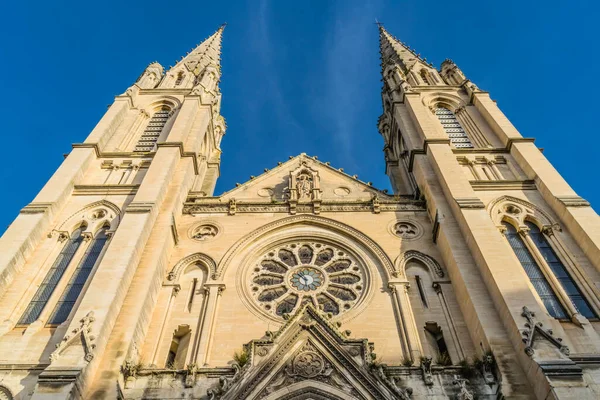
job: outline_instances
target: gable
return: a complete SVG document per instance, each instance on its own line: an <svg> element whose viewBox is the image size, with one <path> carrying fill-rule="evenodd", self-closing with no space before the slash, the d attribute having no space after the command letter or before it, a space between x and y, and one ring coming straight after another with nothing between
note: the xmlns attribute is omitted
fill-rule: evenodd
<svg viewBox="0 0 600 400"><path fill-rule="evenodd" d="M299 172L303 167L314 172L318 175L320 195L321 200L329 202L334 201L369 201L375 196L386 196L385 194L356 178L317 160L301 154L270 170L223 194L220 200L227 201L233 199L237 201L256 202L286 201L289 197L290 189L290 176L295 172Z"/></svg>
<svg viewBox="0 0 600 400"><path fill-rule="evenodd" d="M333 325L329 320L329 316L309 305L300 308L277 332L267 332L264 338L252 341L245 346L245 350L248 354L248 362L231 378L226 378L217 388L208 390L210 394L223 400L244 399L305 399L307 393L315 393L313 398L342 399L407 399L411 390L399 388L393 378L388 378L382 366L376 367L373 363L373 345L365 339L350 339L338 330L339 325Z"/></svg>

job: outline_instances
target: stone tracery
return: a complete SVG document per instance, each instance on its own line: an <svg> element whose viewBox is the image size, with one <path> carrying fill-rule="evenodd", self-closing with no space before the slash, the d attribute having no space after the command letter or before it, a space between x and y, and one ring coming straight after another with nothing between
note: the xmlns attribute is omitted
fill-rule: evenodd
<svg viewBox="0 0 600 400"><path fill-rule="evenodd" d="M310 304L334 315L338 315L352 308L362 296L365 291L365 273L363 267L349 254L338 247L320 242L292 242L270 250L256 263L250 280L253 296L260 308L275 317L283 317L306 304Z"/></svg>

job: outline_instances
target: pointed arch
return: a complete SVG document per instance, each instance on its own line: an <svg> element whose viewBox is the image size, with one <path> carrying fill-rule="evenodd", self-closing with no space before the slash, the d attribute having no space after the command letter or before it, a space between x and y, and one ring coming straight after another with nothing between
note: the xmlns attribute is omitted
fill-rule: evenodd
<svg viewBox="0 0 600 400"><path fill-rule="evenodd" d="M388 256L378 244L366 235L354 228L340 222L325 217L314 215L306 215L302 214L288 217L266 224L243 237L230 248L220 261L217 267L216 277L217 279L224 275L231 263L232 258L241 251L251 242L268 235L273 232L285 229L295 225L299 225L303 224L316 226L333 231L354 240L363 245L375 256L385 272L384 281L389 280L395 270L394 265L391 261Z"/></svg>
<svg viewBox="0 0 600 400"><path fill-rule="evenodd" d="M0 386L0 400L13 400L14 398L14 397L11 392L8 388L4 386Z"/></svg>
<svg viewBox="0 0 600 400"><path fill-rule="evenodd" d="M526 221L532 222L541 228L544 226L551 226L556 224L555 220L551 217L549 213L544 210L540 207L528 201L507 195L503 195L489 203L487 207L491 218L497 226L501 225L502 221L507 220L517 227L524 225Z"/></svg>
<svg viewBox="0 0 600 400"><path fill-rule="evenodd" d="M217 266L214 260L209 256L205 254L201 253L195 253L185 257L175 264L175 265L168 274L167 279L173 282L178 282L180 278L183 271L190 265L194 264L198 264L206 269L209 279L216 279L217 271Z"/></svg>
<svg viewBox="0 0 600 400"><path fill-rule="evenodd" d="M104 225L109 224L109 231L114 231L120 223L121 215L121 209L113 203L107 200L101 200L90 204L82 208L65 219L55 230L60 232L65 231L73 231L75 227L80 226L84 222L86 223L88 231L95 232L102 228ZM101 211L106 212L103 216Z"/></svg>
<svg viewBox="0 0 600 400"><path fill-rule="evenodd" d="M409 261L416 260L420 262L428 268L433 280L434 279L443 278L445 274L441 266L434 258L415 250L408 250L397 257L394 263L395 267L394 275L404 279L406 276L406 266Z"/></svg>
<svg viewBox="0 0 600 400"><path fill-rule="evenodd" d="M448 93L429 93L424 95L422 99L422 103L431 110L435 110L435 108L442 107L446 108L452 111L459 109L459 108L467 106L467 103L459 96L454 94Z"/></svg>

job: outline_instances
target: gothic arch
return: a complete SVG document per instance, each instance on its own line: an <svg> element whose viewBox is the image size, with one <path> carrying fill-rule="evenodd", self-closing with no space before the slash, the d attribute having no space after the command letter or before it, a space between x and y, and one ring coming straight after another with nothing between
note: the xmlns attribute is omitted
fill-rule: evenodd
<svg viewBox="0 0 600 400"><path fill-rule="evenodd" d="M488 205L488 210L491 218L497 226L501 225L502 221L507 221L518 227L523 225L528 220L541 228L546 225L555 225L554 219L545 211L541 208L525 200L506 195L498 198L492 201Z"/></svg>
<svg viewBox="0 0 600 400"><path fill-rule="evenodd" d="M264 400L337 400L348 399L348 393L334 387L318 381L305 380L285 387L275 392L264 398Z"/></svg>
<svg viewBox="0 0 600 400"><path fill-rule="evenodd" d="M13 396L10 390L4 386L0 386L0 400L13 400L14 397Z"/></svg>
<svg viewBox="0 0 600 400"><path fill-rule="evenodd" d="M171 96L162 96L161 98L150 103L143 107L144 109L150 116L161 107L168 107L172 115L175 110L179 109L181 104L180 100L175 97Z"/></svg>
<svg viewBox="0 0 600 400"><path fill-rule="evenodd" d="M457 95L448 93L431 93L423 96L422 101L425 106L432 110L438 107L443 107L453 111L453 112L459 108L467 105L461 97Z"/></svg>
<svg viewBox="0 0 600 400"><path fill-rule="evenodd" d="M444 278L445 274L440 264L436 260L431 257L420 252L415 250L408 250L397 257L395 261L395 267L394 276L401 278L406 278L406 267L407 263L411 260L418 260L429 269L431 275L433 280L440 278Z"/></svg>
<svg viewBox="0 0 600 400"><path fill-rule="evenodd" d="M176 264L168 274L167 279L170 281L178 282L182 272L185 268L194 263L198 263L207 270L208 275L210 279L215 279L216 275L216 264L214 260L206 254L200 253L195 253L185 257Z"/></svg>
<svg viewBox="0 0 600 400"><path fill-rule="evenodd" d="M121 212L120 208L110 201L102 200L90 204L77 211L64 220L55 230L58 231L63 231L72 232L75 228L85 224L88 231L95 233L104 226L108 225L110 231L115 231L120 222L121 216Z"/></svg>
<svg viewBox="0 0 600 400"><path fill-rule="evenodd" d="M395 270L394 265L380 246L366 235L352 227L340 222L320 216L312 215L296 215L288 217L266 224L243 237L230 248L221 260L217 267L215 279L221 278L227 270L233 257L245 249L249 243L276 231L296 225L304 224L317 226L340 234L365 246L376 258L385 272L383 277L385 281L389 280Z"/></svg>

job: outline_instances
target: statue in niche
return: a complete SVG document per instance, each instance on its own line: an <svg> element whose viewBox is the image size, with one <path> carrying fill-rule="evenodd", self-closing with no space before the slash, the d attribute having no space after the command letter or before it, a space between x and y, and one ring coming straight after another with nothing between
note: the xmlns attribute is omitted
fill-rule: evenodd
<svg viewBox="0 0 600 400"><path fill-rule="evenodd" d="M297 176L296 187L298 195L298 200L304 200L304 199L308 200L311 198L312 182L312 177L305 173L303 173Z"/></svg>

